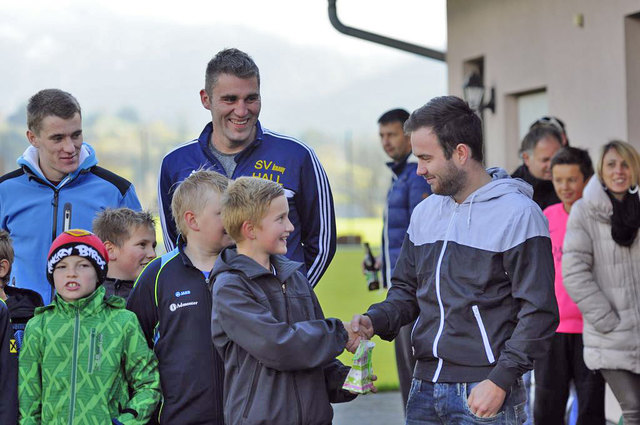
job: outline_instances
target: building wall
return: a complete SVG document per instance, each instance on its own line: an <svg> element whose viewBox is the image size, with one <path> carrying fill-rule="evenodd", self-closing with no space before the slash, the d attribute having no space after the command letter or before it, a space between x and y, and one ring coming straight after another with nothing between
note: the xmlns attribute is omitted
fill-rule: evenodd
<svg viewBox="0 0 640 425"><path fill-rule="evenodd" d="M449 93L462 97L462 86L471 61L482 58L484 83L487 88L496 87L496 114L488 110L483 111L486 145L486 162L488 166L502 166L511 171L519 164L518 151L519 146L517 100L519 94L546 89L549 114L558 116L565 122L571 145L588 148L593 158L597 157L601 145L613 138L627 140L640 149L640 3L636 0L618 0L611 2L596 0L485 0L481 1L449 0L447 8L448 18L448 43L447 54ZM576 24L578 14L583 15L583 25Z"/></svg>

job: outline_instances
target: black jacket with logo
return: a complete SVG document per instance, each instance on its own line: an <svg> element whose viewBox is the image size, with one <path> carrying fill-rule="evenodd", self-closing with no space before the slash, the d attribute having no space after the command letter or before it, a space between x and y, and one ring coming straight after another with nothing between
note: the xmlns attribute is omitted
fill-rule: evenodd
<svg viewBox="0 0 640 425"><path fill-rule="evenodd" d="M184 246L181 240L176 249L152 261L143 271L137 280L126 307L137 315L148 343L158 357L163 399L159 417L159 424L176 425L204 425L223 424L222 400L223 396L224 365L214 348L210 335L210 320L212 307L209 282L200 270L196 269L184 252Z"/></svg>
<svg viewBox="0 0 640 425"><path fill-rule="evenodd" d="M0 298L0 395L0 424L13 425L17 423L18 404L17 393L17 384L18 380L17 371L17 362L18 352L10 323L8 307L4 303Z"/></svg>

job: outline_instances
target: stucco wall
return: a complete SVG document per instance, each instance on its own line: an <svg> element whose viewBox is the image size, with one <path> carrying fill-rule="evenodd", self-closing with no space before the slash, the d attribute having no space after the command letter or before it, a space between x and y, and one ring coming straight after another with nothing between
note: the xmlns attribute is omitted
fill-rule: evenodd
<svg viewBox="0 0 640 425"><path fill-rule="evenodd" d="M628 140L640 149L640 116L628 117L628 110L639 111L640 100L627 101L628 93L640 95L640 76L634 73L627 78L627 66L631 70L640 70L640 19L633 19L631 32L628 23L625 31L625 16L640 12L640 3L636 0L618 0L611 2L596 0L484 0L480 1L460 0L449 0L447 9L448 17L448 42L447 55L449 90L451 94L462 96L462 86L465 76L463 66L465 62L480 57L484 57L484 82L487 87L495 86L497 99L496 114L484 110L487 166L500 165L511 171L520 163L517 154L520 141L517 132L516 94L546 88L550 113L564 120L572 145L588 148L593 158L597 157L599 146L613 138ZM584 23L582 27L575 24L575 16L583 14Z"/></svg>

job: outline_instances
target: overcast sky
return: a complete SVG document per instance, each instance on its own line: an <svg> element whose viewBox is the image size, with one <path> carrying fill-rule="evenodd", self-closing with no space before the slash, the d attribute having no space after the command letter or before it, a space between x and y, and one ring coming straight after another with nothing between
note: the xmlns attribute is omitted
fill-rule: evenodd
<svg viewBox="0 0 640 425"><path fill-rule="evenodd" d="M197 97L206 63L215 52L225 47L238 47L252 55L261 69L263 102L262 120L272 129L294 133L315 126L337 132L360 131L370 126L374 133L377 116L388 108L402 106L412 110L446 90L446 67L442 63L340 34L329 23L326 0L249 0L233 2L183 0L175 2L160 2L148 0L117 0L101 1L79 0L31 0L22 2L3 1L0 19L0 86L0 114L10 113L40 88L58 87L76 94L85 110L114 110L125 105L139 109L144 119L183 119L190 130L200 129L208 118ZM338 16L344 24L441 50L446 50L446 6L444 0L337 0Z"/></svg>

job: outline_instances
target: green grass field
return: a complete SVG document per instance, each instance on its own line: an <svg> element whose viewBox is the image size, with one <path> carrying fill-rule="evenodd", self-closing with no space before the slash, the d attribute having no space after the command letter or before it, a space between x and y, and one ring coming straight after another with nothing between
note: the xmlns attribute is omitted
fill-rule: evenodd
<svg viewBox="0 0 640 425"><path fill-rule="evenodd" d="M345 321L350 320L353 314L365 312L369 305L384 300L387 291L368 291L364 276L361 271L361 264L364 254L363 249L359 246L351 246L339 245L335 256L329 268L317 286L315 290L326 316L339 318ZM376 344L373 354L374 371L378 377L376 385L379 390L390 390L398 388L398 382L393 343L382 341L377 336L372 339ZM346 365L351 365L352 354L346 351L338 358Z"/></svg>

